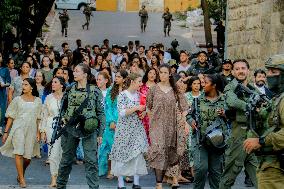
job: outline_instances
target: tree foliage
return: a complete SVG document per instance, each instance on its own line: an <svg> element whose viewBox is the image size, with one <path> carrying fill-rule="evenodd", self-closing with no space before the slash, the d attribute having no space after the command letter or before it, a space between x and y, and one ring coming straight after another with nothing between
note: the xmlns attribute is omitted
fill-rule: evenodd
<svg viewBox="0 0 284 189"><path fill-rule="evenodd" d="M46 18L52 7L55 0L1 0L0 3L0 33L0 40L2 43L4 34L10 30L12 26L16 28L17 32L17 37L21 42L23 47L33 46L37 36L44 23Z"/></svg>
<svg viewBox="0 0 284 189"><path fill-rule="evenodd" d="M1 0L0 3L0 23L2 32L6 32L7 30L11 29L11 26L16 25L18 22L23 2L22 0Z"/></svg>
<svg viewBox="0 0 284 189"><path fill-rule="evenodd" d="M227 0L208 0L209 17L214 19L215 20L225 20L225 16L226 16L225 12L227 3Z"/></svg>

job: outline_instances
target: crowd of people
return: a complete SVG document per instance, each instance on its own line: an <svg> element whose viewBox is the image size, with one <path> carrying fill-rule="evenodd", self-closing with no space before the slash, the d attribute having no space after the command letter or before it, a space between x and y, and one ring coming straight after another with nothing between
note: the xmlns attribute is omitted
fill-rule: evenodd
<svg viewBox="0 0 284 189"><path fill-rule="evenodd" d="M99 176L104 176L108 179L118 178L118 189L125 189L125 182L133 182L133 189L140 189L140 176L148 174L148 168L154 169L156 180L156 189L162 189L162 183L167 182L174 188L178 188L180 183L193 183L195 189L204 188L207 176L211 189L230 188L244 165L248 176L246 183L257 187L256 171L257 159L250 146L243 147L243 143L249 135L248 119L245 115L250 104L250 94L240 93L238 88L240 83L256 94L265 95L270 100L276 91L269 90L266 85L266 72L259 69L255 71L253 79L249 82L250 64L244 59L233 60L223 59L223 55L214 51L212 42L207 44L207 51L200 51L194 54L185 50L177 51L177 41L173 41L171 49L166 50L163 44L155 43L147 48L138 41L134 43L130 40L126 46L109 45L109 40L105 39L102 44L82 47L81 40L76 40L77 48L72 51L67 43L62 43L62 51L57 52L51 47L40 45L23 52L16 42L9 54L0 54L0 69L1 127L0 132L3 144L0 149L2 155L15 158L15 165L18 173L17 177L20 187L26 188L25 172L33 157L40 157L46 146L39 144L40 140L49 145L51 143L55 120L62 122L66 129L62 136L52 145L47 146L48 157L46 163L50 165L51 187L65 188L74 161L78 164L85 164L87 182L90 188L99 188ZM57 120L59 114L63 114L63 120ZM141 29L145 31L144 25Z"/></svg>

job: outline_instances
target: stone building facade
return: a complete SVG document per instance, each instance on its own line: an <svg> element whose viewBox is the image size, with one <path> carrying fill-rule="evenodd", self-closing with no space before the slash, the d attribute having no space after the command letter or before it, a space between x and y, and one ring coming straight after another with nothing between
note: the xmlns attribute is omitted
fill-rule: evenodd
<svg viewBox="0 0 284 189"><path fill-rule="evenodd" d="M264 63L268 57L275 54L284 53L284 0L228 0L227 44L227 57L231 59L244 58L248 60L251 65L252 69L264 67Z"/></svg>

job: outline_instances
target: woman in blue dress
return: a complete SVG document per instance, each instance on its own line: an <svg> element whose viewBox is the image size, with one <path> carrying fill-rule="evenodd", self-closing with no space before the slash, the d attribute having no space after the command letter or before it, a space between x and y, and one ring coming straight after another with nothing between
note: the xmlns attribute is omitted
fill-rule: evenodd
<svg viewBox="0 0 284 189"><path fill-rule="evenodd" d="M0 54L0 90L0 126L0 138L2 134L2 128L4 128L4 121L7 104L7 88L11 82L10 73L8 68L6 67L5 66L3 62L3 57L1 51Z"/></svg>
<svg viewBox="0 0 284 189"><path fill-rule="evenodd" d="M105 109L106 123L106 127L103 136L103 140L101 145L99 149L99 176L106 175L107 173L107 178L109 179L113 178L113 177L110 172L111 163L108 159L108 157L111 151L113 143L116 124L118 119L117 100L118 94L125 89L125 85L124 82L128 75L127 71L122 70L116 73L114 85L107 90L107 92L105 100Z"/></svg>

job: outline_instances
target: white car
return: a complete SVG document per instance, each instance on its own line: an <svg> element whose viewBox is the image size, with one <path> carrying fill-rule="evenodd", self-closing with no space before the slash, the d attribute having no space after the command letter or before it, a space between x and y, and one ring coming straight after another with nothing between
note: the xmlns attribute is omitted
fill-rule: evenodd
<svg viewBox="0 0 284 189"><path fill-rule="evenodd" d="M92 10L96 10L96 4L95 0L56 0L55 4L55 8L58 9L73 9L82 10L88 5L86 4L90 4L90 5L92 9Z"/></svg>

